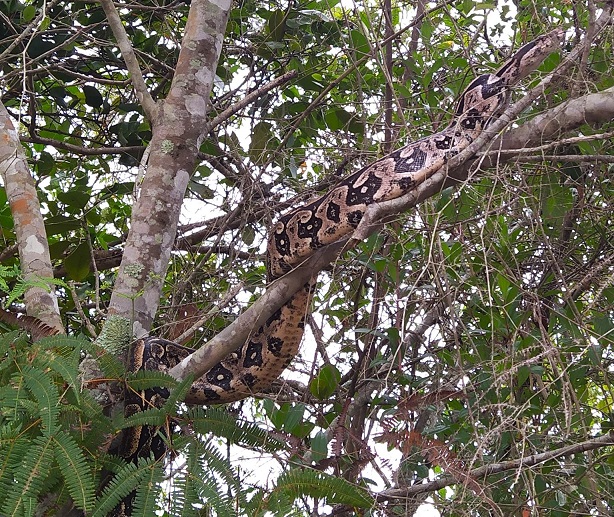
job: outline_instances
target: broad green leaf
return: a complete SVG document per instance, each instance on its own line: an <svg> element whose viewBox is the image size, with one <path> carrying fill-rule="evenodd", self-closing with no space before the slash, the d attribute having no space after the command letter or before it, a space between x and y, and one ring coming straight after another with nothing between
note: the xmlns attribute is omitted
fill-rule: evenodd
<svg viewBox="0 0 614 517"><path fill-rule="evenodd" d="M90 271L90 264L91 258L89 246L87 242L82 242L68 255L64 261L64 266L70 277L74 280L81 281L87 277Z"/></svg>
<svg viewBox="0 0 614 517"><path fill-rule="evenodd" d="M331 396L337 388L342 375L333 364L325 364L320 370L313 380L310 382L309 387L311 393L318 399L323 400Z"/></svg>
<svg viewBox="0 0 614 517"><path fill-rule="evenodd" d="M86 104L94 108L100 108L104 101L102 96L98 89L92 86L87 85L83 85L83 91L86 100Z"/></svg>

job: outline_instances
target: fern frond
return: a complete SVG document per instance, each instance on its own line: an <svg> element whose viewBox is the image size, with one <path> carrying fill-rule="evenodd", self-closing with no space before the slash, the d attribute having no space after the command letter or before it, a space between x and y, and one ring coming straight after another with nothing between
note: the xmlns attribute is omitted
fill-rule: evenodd
<svg viewBox="0 0 614 517"><path fill-rule="evenodd" d="M3 416L7 419L14 422L20 422L20 416L21 406L20 401L23 396L19 394L26 389L19 385L16 386L4 386L0 388L0 406L2 409ZM19 382L24 379L19 378Z"/></svg>
<svg viewBox="0 0 614 517"><path fill-rule="evenodd" d="M82 347L93 359L94 357L98 365L107 378L112 379L123 379L126 374L125 368L121 361L114 355L95 343L83 340Z"/></svg>
<svg viewBox="0 0 614 517"><path fill-rule="evenodd" d="M87 511L92 507L95 499L95 485L93 477L89 469L86 459L81 450L72 437L64 432L60 431L54 436L55 444L55 454L56 460L60 468L61 473L65 480L71 497L78 508Z"/></svg>
<svg viewBox="0 0 614 517"><path fill-rule="evenodd" d="M43 432L48 436L53 434L57 428L57 422L59 414L59 402L60 398L58 390L56 386L48 375L39 370L24 364L22 368L22 374L26 386L38 403L38 411L42 421Z"/></svg>
<svg viewBox="0 0 614 517"><path fill-rule="evenodd" d="M164 405L164 407L169 414L174 413L178 404L184 401L186 395L190 389L194 379L190 376L177 384L173 389Z"/></svg>
<svg viewBox="0 0 614 517"><path fill-rule="evenodd" d="M131 517L149 517L155 514L157 507L157 502L160 492L160 483L164 480L163 462L157 462L152 464L138 487L134 501Z"/></svg>
<svg viewBox="0 0 614 517"><path fill-rule="evenodd" d="M128 376L126 380L130 387L138 391L151 388L162 387L173 388L178 385L178 381L174 378L166 373L161 371L149 370L141 370Z"/></svg>
<svg viewBox="0 0 614 517"><path fill-rule="evenodd" d="M18 438L21 431L21 426L17 423L10 422L5 424L0 427L0 451L6 444L11 444Z"/></svg>
<svg viewBox="0 0 614 517"><path fill-rule="evenodd" d="M65 356L68 356L76 349L80 350L88 345L90 342L83 338L66 335L53 335L42 338L35 343L36 348L51 349L56 353L60 353Z"/></svg>
<svg viewBox="0 0 614 517"><path fill-rule="evenodd" d="M325 500L329 504L341 504L353 507L368 508L374 505L374 500L365 489L349 482L345 479L329 475L323 472L305 468L303 469L292 469L284 473L278 478L276 486L269 498L269 503L275 504L280 495L294 499L304 496L308 496Z"/></svg>
<svg viewBox="0 0 614 517"><path fill-rule="evenodd" d="M283 442L273 437L263 429L253 423L240 420L235 416L220 408L193 408L188 412L187 417L192 423L195 431L203 434L210 433L219 437L224 438L234 444L246 447L262 449L267 452L274 452L285 449L287 445Z"/></svg>
<svg viewBox="0 0 614 517"><path fill-rule="evenodd" d="M19 516L23 514L25 506L31 499L37 500L43 489L45 481L51 468L53 460L53 443L52 438L40 436L30 442L27 453L24 456L19 466L14 469L14 481L11 489L8 493L1 510L0 514L7 517Z"/></svg>
<svg viewBox="0 0 614 517"><path fill-rule="evenodd" d="M20 331L11 331L0 334L0 355L3 359L2 364L7 360L5 356L10 350L13 346L15 341L21 336L22 332Z"/></svg>
<svg viewBox="0 0 614 517"><path fill-rule="evenodd" d="M229 486L235 488L235 491L239 490L238 481L236 477L236 472L232 467L228 460L216 446L211 443L202 443L198 442L198 458L204 472L212 472L216 474Z"/></svg>
<svg viewBox="0 0 614 517"><path fill-rule="evenodd" d="M145 425L156 426L161 426L166 423L167 415L163 409L153 408L141 411L127 417L119 417L119 421L116 429L121 429Z"/></svg>
<svg viewBox="0 0 614 517"><path fill-rule="evenodd" d="M7 440L0 449L0 501L5 501L13 490L15 481L14 476L15 469L20 468L21 462L25 455L30 450L31 444L30 440L22 436L13 441Z"/></svg>
<svg viewBox="0 0 614 517"><path fill-rule="evenodd" d="M47 351L41 354L37 355L32 365L41 370L49 369L56 373L68 386L72 388L78 401L80 393L80 386L78 365L80 357L80 349L69 349L65 348L61 350L57 350L58 353Z"/></svg>
<svg viewBox="0 0 614 517"><path fill-rule="evenodd" d="M95 507L90 517L106 517L122 500L136 488L147 475L154 461L153 458L149 459L141 458L137 465L133 463L126 463L116 474L97 499Z"/></svg>
<svg viewBox="0 0 614 517"><path fill-rule="evenodd" d="M183 517L190 517L195 514L196 505L206 504L217 516L231 516L235 515L233 508L233 500L229 498L219 486L214 473L210 468L211 464L211 457L215 456L214 449L210 448L199 442L192 441L184 451L186 458L186 467L182 474L176 477L174 481L171 514ZM215 462L224 461L220 456L216 458ZM233 478L233 484L238 485L238 481ZM222 470L229 470L227 466Z"/></svg>

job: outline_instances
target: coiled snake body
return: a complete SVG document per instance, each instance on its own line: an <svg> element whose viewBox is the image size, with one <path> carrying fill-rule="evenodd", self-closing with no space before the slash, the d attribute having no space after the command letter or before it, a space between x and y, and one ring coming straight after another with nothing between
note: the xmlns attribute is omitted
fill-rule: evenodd
<svg viewBox="0 0 614 517"><path fill-rule="evenodd" d="M356 229L369 205L396 198L412 190L444 166L448 159L467 147L508 105L510 88L537 68L548 55L559 47L563 40L563 30L557 29L523 46L495 73L482 75L473 80L462 95L450 124L440 132L408 144L345 178L324 195L283 215L270 232L267 251L267 267L270 281L285 274L319 248L350 234ZM297 293L278 311L235 353L229 356L194 383L188 396L189 402L204 404L231 402L255 393L275 380L296 354L303 334L304 321L310 305L312 282ZM131 370L148 369L167 370L193 351L166 340L150 337L137 342L131 352ZM123 456L132 460L141 455L163 455L165 448L162 440L154 440L155 429L134 429L123 448ZM168 395L164 390L150 390L143 393L127 396L126 409L128 413L143 410Z"/></svg>

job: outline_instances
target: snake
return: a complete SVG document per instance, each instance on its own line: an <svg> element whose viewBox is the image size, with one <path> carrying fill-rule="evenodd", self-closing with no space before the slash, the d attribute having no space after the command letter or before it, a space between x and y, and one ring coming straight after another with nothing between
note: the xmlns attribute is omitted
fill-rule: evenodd
<svg viewBox="0 0 614 517"><path fill-rule="evenodd" d="M465 89L459 99L450 122L443 130L407 144L344 178L322 195L283 214L269 231L266 259L268 283L282 277L321 248L352 234L360 223L368 207L397 198L413 190L446 165L447 161L468 147L508 107L512 87L538 68L545 58L560 47L564 38L564 29L558 28L522 46L494 72L477 76ZM256 394L276 380L298 352L317 278L315 273L310 280L262 325L236 352L232 353L193 383L185 400L190 403L207 405L233 402ZM135 341L129 355L129 371L134 372L144 369L167 371L194 351L154 335ZM165 437L171 431L148 426L128 428L123 435L122 456L129 461L152 454L158 459L167 451ZM124 412L128 415L153 407L159 407L168 396L168 389L154 388L141 391L127 390Z"/></svg>

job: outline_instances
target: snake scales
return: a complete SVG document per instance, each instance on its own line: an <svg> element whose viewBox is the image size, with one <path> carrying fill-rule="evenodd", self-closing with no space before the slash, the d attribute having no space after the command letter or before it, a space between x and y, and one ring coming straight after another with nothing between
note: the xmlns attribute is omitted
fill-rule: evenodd
<svg viewBox="0 0 614 517"><path fill-rule="evenodd" d="M399 197L415 188L444 166L447 160L467 147L508 106L510 88L537 68L547 56L558 48L563 40L563 29L557 29L523 46L493 74L485 74L474 79L464 91L449 125L442 131L408 144L345 178L322 196L283 215L270 232L267 251L267 270L270 281L282 276L321 247L334 242L351 233L357 228L368 206ZM232 402L244 398L267 386L279 376L296 354L302 337L305 317L308 312L314 281L306 285L272 316L237 352L230 355L194 383L188 396L190 402L205 404ZM131 372L143 369L168 370L193 351L159 338L150 337L136 341L131 351ZM162 456L167 448L156 428L132 428L124 436L122 455L131 462L140 456ZM162 403L169 393L163 389L129 392L126 397L126 413L131 414Z"/></svg>

